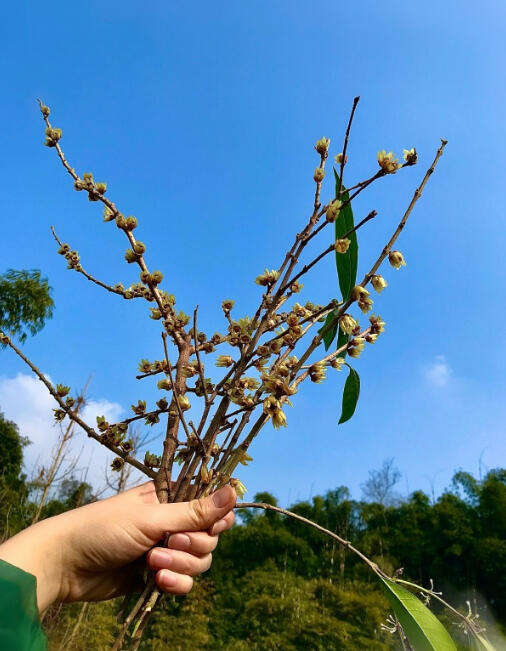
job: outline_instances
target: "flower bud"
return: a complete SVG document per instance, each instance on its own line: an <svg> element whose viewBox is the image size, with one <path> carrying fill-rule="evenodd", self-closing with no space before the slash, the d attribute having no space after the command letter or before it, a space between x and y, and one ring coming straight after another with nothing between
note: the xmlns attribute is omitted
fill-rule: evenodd
<svg viewBox="0 0 506 651"><path fill-rule="evenodd" d="M124 225L125 230L129 231L133 231L137 226L137 218L133 216L128 216L125 220L125 227Z"/></svg>
<svg viewBox="0 0 506 651"><path fill-rule="evenodd" d="M324 137L323 137L317 141L315 145L315 148L317 152L323 156L327 153L330 143L330 139L328 139Z"/></svg>
<svg viewBox="0 0 506 651"><path fill-rule="evenodd" d="M40 105L40 109L42 114L44 118L48 118L50 114L50 108L47 106L41 103Z"/></svg>
<svg viewBox="0 0 506 651"><path fill-rule="evenodd" d="M103 221L105 222L109 222L114 220L115 218L115 213L107 206L104 207L103 216Z"/></svg>
<svg viewBox="0 0 506 651"><path fill-rule="evenodd" d="M141 255L145 254L146 248L143 242L139 241L137 241L133 246L133 250L134 250L136 254Z"/></svg>
<svg viewBox="0 0 506 651"><path fill-rule="evenodd" d="M157 383L157 388L161 390L171 390L172 388L172 384L170 380L171 379L166 378L165 379L159 380Z"/></svg>
<svg viewBox="0 0 506 651"><path fill-rule="evenodd" d="M330 223L334 222L338 216L343 203L337 199L330 202L326 210L326 221Z"/></svg>
<svg viewBox="0 0 506 651"><path fill-rule="evenodd" d="M231 300L224 300L221 305L222 309L225 313L226 314L230 312L233 307L235 303L235 301Z"/></svg>
<svg viewBox="0 0 506 651"><path fill-rule="evenodd" d="M235 478L231 478L229 482L230 484L234 489L238 497L241 499L247 491L246 487L245 486L240 480Z"/></svg>
<svg viewBox="0 0 506 651"><path fill-rule="evenodd" d="M399 251L390 251L388 256L391 266L398 270L402 266L406 266L406 263L404 259L403 254Z"/></svg>
<svg viewBox="0 0 506 651"><path fill-rule="evenodd" d="M95 188L97 192L101 195L104 195L106 191L107 187L107 184L104 182L98 182L100 183L96 183Z"/></svg>
<svg viewBox="0 0 506 651"><path fill-rule="evenodd" d="M151 273L151 283L154 285L158 285L163 279L163 275L161 271L157 270Z"/></svg>
<svg viewBox="0 0 506 651"><path fill-rule="evenodd" d="M124 257L128 264L129 263L133 263L137 261L138 257L135 252L131 249L127 249L125 253Z"/></svg>
<svg viewBox="0 0 506 651"><path fill-rule="evenodd" d="M123 467L125 462L122 458L118 457L116 457L112 462L110 468L114 471L119 471Z"/></svg>
<svg viewBox="0 0 506 651"><path fill-rule="evenodd" d="M324 180L325 175L325 171L323 168L319 167L315 169L314 173L313 178L315 182L319 183Z"/></svg>
<svg viewBox="0 0 506 651"><path fill-rule="evenodd" d="M407 165L413 165L417 163L418 157L417 153L415 148L413 148L409 150L403 149L403 158Z"/></svg>
<svg viewBox="0 0 506 651"><path fill-rule="evenodd" d="M181 395L177 397L177 400L179 405L182 411L186 411L190 409L191 407L190 402L187 396Z"/></svg>
<svg viewBox="0 0 506 651"><path fill-rule="evenodd" d="M56 387L56 391L59 397L64 397L69 393L70 389L69 387L61 384L57 384Z"/></svg>
<svg viewBox="0 0 506 651"><path fill-rule="evenodd" d="M347 238L343 238L345 239L337 239L335 242L334 246L336 253L345 254L348 250L350 244L350 240Z"/></svg>
<svg viewBox="0 0 506 651"><path fill-rule="evenodd" d="M384 290L383 289L387 287L387 283L383 277L380 275L376 274L371 276L371 283L374 289L379 293L380 293Z"/></svg>
<svg viewBox="0 0 506 651"><path fill-rule="evenodd" d="M219 367L228 367L232 365L234 361L232 357L228 355L219 355L217 358L216 362L216 366Z"/></svg>
<svg viewBox="0 0 506 651"><path fill-rule="evenodd" d="M335 162L340 165L343 161L343 153L338 153L334 158ZM344 163L345 165L348 161L348 156L345 156L344 159Z"/></svg>

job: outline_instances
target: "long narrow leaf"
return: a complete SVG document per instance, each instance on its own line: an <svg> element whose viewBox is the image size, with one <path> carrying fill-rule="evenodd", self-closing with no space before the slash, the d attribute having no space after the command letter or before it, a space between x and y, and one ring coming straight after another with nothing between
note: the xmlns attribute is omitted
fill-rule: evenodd
<svg viewBox="0 0 506 651"><path fill-rule="evenodd" d="M395 614L400 623L411 646L417 651L457 651L457 647L447 631L432 612L413 594L395 582L379 577L383 588Z"/></svg>
<svg viewBox="0 0 506 651"><path fill-rule="evenodd" d="M339 330L337 342L337 349L341 348L343 346L348 343L349 339L349 335L345 334L339 327ZM346 350L343 350L342 352L338 354L338 357L342 357L344 359L346 356Z"/></svg>
<svg viewBox="0 0 506 651"><path fill-rule="evenodd" d="M325 330L331 321L336 318L337 310L332 310L327 316L324 325L318 330L319 334L323 333L323 339L326 352L334 340L336 336L338 327L338 321L336 320L334 324L326 330Z"/></svg>
<svg viewBox="0 0 506 651"><path fill-rule="evenodd" d="M356 283L358 263L358 243L355 231L348 236L350 244L346 254L336 253L336 264L340 289L342 294L343 302L347 300L353 287ZM340 239L354 227L354 218L351 203L348 203L340 212L335 222L335 235L336 239ZM341 182L337 172L334 168L334 172L336 183L336 198L341 188ZM349 200L349 196L347 192L339 198L343 203Z"/></svg>
<svg viewBox="0 0 506 651"><path fill-rule="evenodd" d="M358 373L349 366L349 374L346 380L343 392L341 417L340 418L338 424L341 424L347 421L353 416L358 400L360 392L360 379Z"/></svg>

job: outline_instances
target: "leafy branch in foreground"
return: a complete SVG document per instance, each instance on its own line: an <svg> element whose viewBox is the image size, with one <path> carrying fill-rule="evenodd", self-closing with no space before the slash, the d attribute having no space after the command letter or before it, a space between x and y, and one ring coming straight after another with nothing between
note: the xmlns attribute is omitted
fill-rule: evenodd
<svg viewBox="0 0 506 651"><path fill-rule="evenodd" d="M373 302L368 286L380 293L388 284L378 272L386 258L396 270L405 265L403 253L393 248L447 144L444 140L389 240L358 284L358 231L378 215L374 210L355 224L351 202L370 185L417 163L416 149L404 150L403 163L383 150L377 154L378 168L366 179L345 187L343 182L351 127L359 97L354 100L341 152L335 156L334 187L330 197L323 204L322 193L331 141L323 137L314 144L319 160L313 175L315 186L308 217L278 266L260 273L254 281L263 290L252 317L235 315L233 299L222 301L224 325L211 335L198 329L198 307L187 313L176 309L176 297L163 288L163 273L148 266L146 245L136 237L138 222L135 216L125 216L107 194L107 183L96 181L90 171L79 175L67 160L60 145L62 131L49 122L50 108L39 102L45 124L46 146L53 149L72 180L76 191L84 192L90 201L102 204L104 221L115 225L127 242L125 262L138 268L139 280L129 286L101 281L84 269L79 252L52 233L69 268L105 290L127 300L138 299L146 301L150 318L161 323L161 353L158 360L140 359L138 379L154 378L161 395L153 406L141 398L132 407L132 416L114 424L99 416L95 427L83 420L64 385L53 385L38 367L21 352L7 333L0 333L0 342L10 347L42 381L56 401L55 420L61 422L67 418L115 454L111 469L120 471L127 462L154 480L159 501L167 503L203 496L229 482L241 497L245 489L239 478L233 476L238 465L250 462L249 447L269 420L276 429L287 424L285 410L305 380L320 384L331 369L340 370L348 358L357 359L367 344L373 344L386 326L380 316L370 314L365 325L350 313L356 306L363 315L371 313ZM331 253L336 259L340 296L322 305L296 300L304 288L300 281ZM132 648L137 650L150 614L161 596L152 577L124 620L114 649L122 648L127 637ZM147 452L143 460L137 459L127 432L133 422L152 428L163 420L165 424L163 447L157 453ZM357 372L351 368L344 388L341 424L350 418L356 409L360 385ZM309 243L326 229L327 242L318 255L300 264ZM210 379L209 361L224 372L219 380ZM337 348L328 351L337 336ZM315 335L316 324L323 324Z"/></svg>
<svg viewBox="0 0 506 651"><path fill-rule="evenodd" d="M272 511L295 519L323 533L337 541L340 545L360 558L375 574L379 580L394 612L394 617L391 627L383 627L393 633L399 633L404 648L404 639L415 651L456 651L457 648L447 631L435 616L428 608L431 599L437 600L455 616L459 624L480 651L495 651L484 635L484 630L479 624L468 603L468 613L464 615L444 600L439 592L435 592L431 581L431 589L400 579L397 575L390 577L375 563L355 547L336 533L298 514L268 503L243 503L236 504L236 509L254 508ZM424 600L419 599L402 586L407 586L419 592Z"/></svg>

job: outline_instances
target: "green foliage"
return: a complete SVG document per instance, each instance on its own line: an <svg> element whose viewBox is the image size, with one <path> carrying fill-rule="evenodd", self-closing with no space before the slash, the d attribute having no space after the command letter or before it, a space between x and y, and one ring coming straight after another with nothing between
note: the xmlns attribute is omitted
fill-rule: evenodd
<svg viewBox="0 0 506 651"><path fill-rule="evenodd" d="M322 334L325 348L327 351L334 340L336 336L338 328L338 322L336 318L339 310L332 310L327 316L323 326L319 329L318 333ZM335 322L331 324L332 320Z"/></svg>
<svg viewBox="0 0 506 651"><path fill-rule="evenodd" d="M342 406L341 415L339 421L339 425L349 420L354 415L360 392L360 379L358 373L348 365L349 373L344 386L342 401Z"/></svg>
<svg viewBox="0 0 506 651"><path fill-rule="evenodd" d="M0 411L0 475L8 485L15 486L19 484L22 464L23 460L23 447L29 443L27 439L20 436L18 429L15 423L5 419L4 415Z"/></svg>
<svg viewBox="0 0 506 651"><path fill-rule="evenodd" d="M399 621L410 644L418 651L457 651L455 644L446 630L432 612L414 595L403 587L390 580L380 578L386 594L396 616Z"/></svg>
<svg viewBox="0 0 506 651"><path fill-rule="evenodd" d="M9 335L17 337L23 343L29 334L34 335L42 329L47 319L51 318L53 310L53 301L51 297L51 289L46 278L42 278L39 270L16 270L10 269L0 276L0 329Z"/></svg>
<svg viewBox="0 0 506 651"><path fill-rule="evenodd" d="M333 649L347 651L400 649L398 639L380 628L390 612L388 602L372 573L355 556L319 532L296 520L268 511L242 510L239 525L222 536L209 573L198 580L189 597L167 597L150 622L141 650L209 651L324 650ZM447 601L467 612L466 600L480 608L480 619L494 648L505 648L506 602L506 470L491 470L482 480L456 472L451 488L432 504L426 494L417 490L406 499L387 504L352 500L347 488L343 486L292 506L291 510L345 537L380 565L389 574L403 565L405 579L427 586L433 577L436 591L442 590ZM116 616L121 599L95 604L72 604L57 608L44 620L51 649L65 648L71 651L100 651L111 647L117 628ZM29 525L33 511L32 494L20 467L24 442L13 424L0 417L1 460L6 470L0 477L0 540ZM43 509L44 518L93 500L91 487L69 477ZM456 618L433 602L430 607L454 638L459 651L469 650L469 641L454 624ZM273 494L257 493L255 501L277 504ZM487 651L486 637L474 648Z"/></svg>
<svg viewBox="0 0 506 651"><path fill-rule="evenodd" d="M336 265L338 274L339 284L342 296L344 302L349 298L351 291L356 284L357 271L358 265L358 244L356 232L355 231L347 236L350 241L349 248L345 254L336 253ZM338 217L335 222L335 234L336 240L344 237L354 226L354 218L351 203L347 203L341 210ZM348 202L349 198L348 191L339 197L339 193L341 189L341 182L336 170L334 170L336 185L336 195L343 203Z"/></svg>

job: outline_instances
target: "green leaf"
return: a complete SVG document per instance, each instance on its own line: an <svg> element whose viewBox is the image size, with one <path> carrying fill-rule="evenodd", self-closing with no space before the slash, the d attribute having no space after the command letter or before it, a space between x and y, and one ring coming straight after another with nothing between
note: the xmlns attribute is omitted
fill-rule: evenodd
<svg viewBox="0 0 506 651"><path fill-rule="evenodd" d="M416 651L457 651L457 648L449 634L433 613L413 594L398 584L390 580L379 577L382 582L383 588L395 614L400 623L409 642Z"/></svg>
<svg viewBox="0 0 506 651"><path fill-rule="evenodd" d="M346 380L343 392L342 405L342 409L340 418L337 424L341 424L349 420L353 415L358 401L360 390L360 379L358 373L348 365L349 369L349 374Z"/></svg>
<svg viewBox="0 0 506 651"><path fill-rule="evenodd" d="M336 348L338 349L347 344L349 340L350 337L340 329L339 330L337 342L337 346ZM342 357L344 359L346 356L346 349L339 353L338 357Z"/></svg>
<svg viewBox="0 0 506 651"><path fill-rule="evenodd" d="M332 320L336 318L338 311L339 310L332 310L327 316L324 324L318 331L319 334L323 333L323 339L326 352L334 340L336 336L338 327L338 323L337 318L335 323L324 332L325 329Z"/></svg>
<svg viewBox="0 0 506 651"><path fill-rule="evenodd" d="M340 289L343 297L343 302L347 300L351 291L356 284L358 261L358 244L356 231L347 236L350 240L350 246L345 254L336 253L336 264ZM340 239L354 227L354 219L351 204L349 202L340 212L335 222L335 235L336 239ZM341 188L341 182L336 170L334 168L334 172L336 183L336 198ZM343 203L349 200L349 194L347 192L339 198Z"/></svg>

